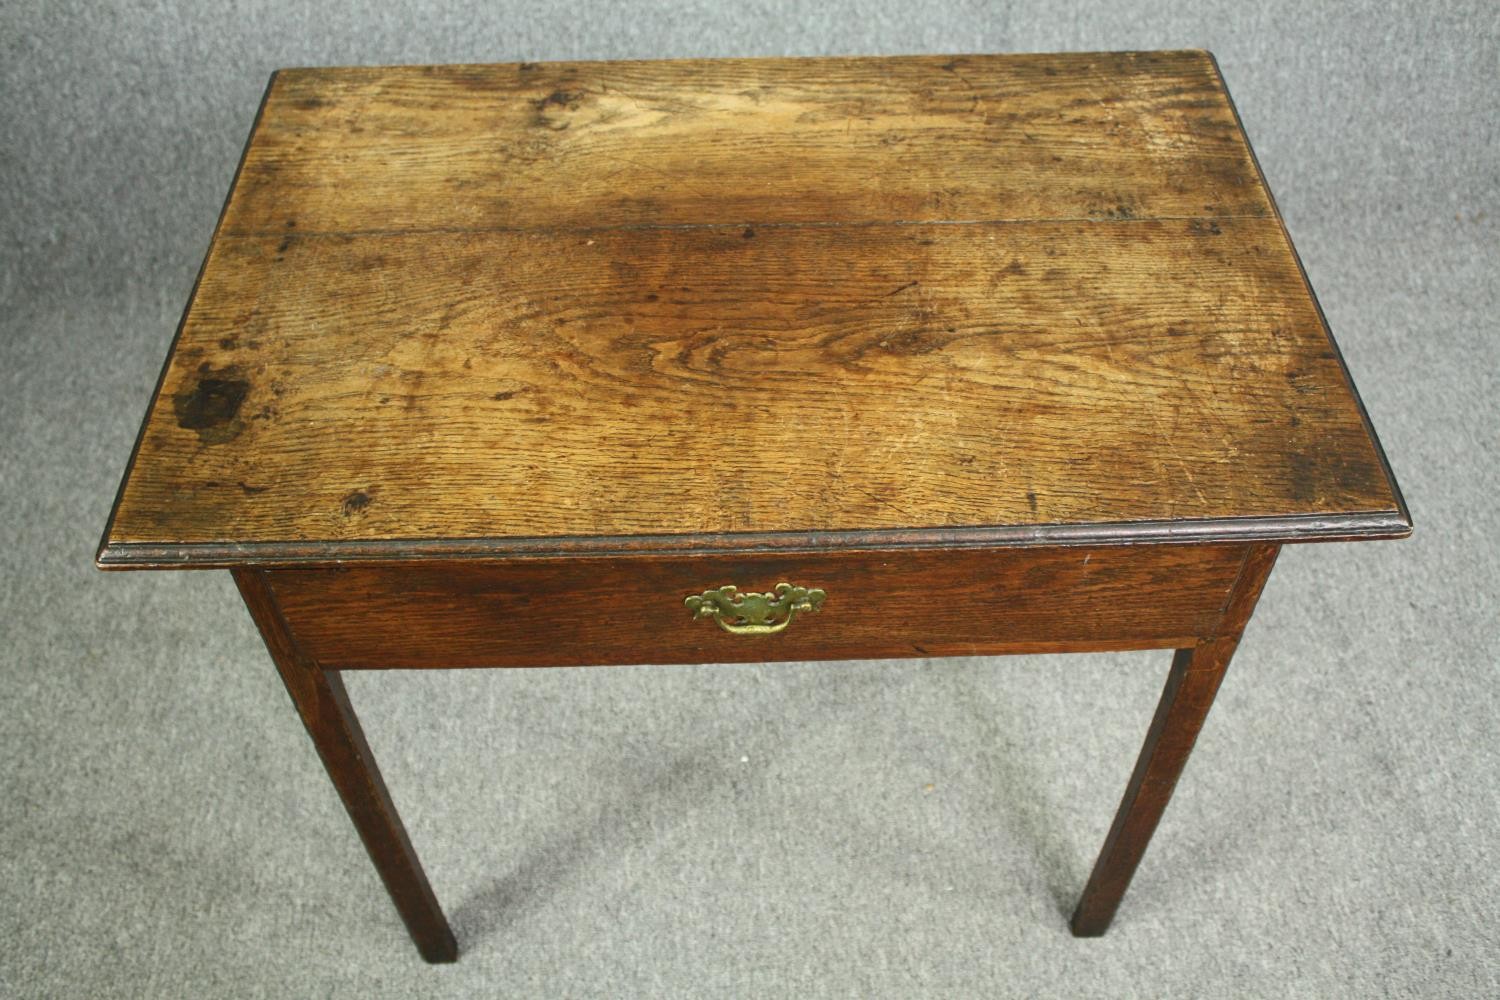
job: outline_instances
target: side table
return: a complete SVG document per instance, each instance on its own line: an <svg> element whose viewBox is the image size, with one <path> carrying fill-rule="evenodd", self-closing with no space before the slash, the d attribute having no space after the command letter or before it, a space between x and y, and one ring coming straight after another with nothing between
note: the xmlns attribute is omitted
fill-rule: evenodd
<svg viewBox="0 0 1500 1000"><path fill-rule="evenodd" d="M1193 51L1063 55L789 59L280 70L273 76L128 468L96 561L103 568L229 568L335 786L423 957L452 961L457 945L379 775L341 681L343 670L811 660L1162 648L1176 651L1155 720L1071 926L1079 936L1105 932L1163 811L1282 544L1406 536L1411 520L1254 159L1211 55Z"/></svg>

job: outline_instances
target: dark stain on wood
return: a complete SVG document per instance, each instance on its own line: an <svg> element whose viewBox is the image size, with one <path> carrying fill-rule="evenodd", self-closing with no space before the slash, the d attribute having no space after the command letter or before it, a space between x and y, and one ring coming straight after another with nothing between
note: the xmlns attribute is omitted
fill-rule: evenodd
<svg viewBox="0 0 1500 1000"><path fill-rule="evenodd" d="M1319 386L1316 380L1311 377L1309 373L1297 371L1288 371L1285 376L1288 382L1296 392L1304 395L1319 392Z"/></svg>
<svg viewBox="0 0 1500 1000"><path fill-rule="evenodd" d="M1323 478L1319 463L1314 456L1301 452L1288 455L1289 482L1293 497L1299 501L1307 502L1317 500L1318 485Z"/></svg>
<svg viewBox="0 0 1500 1000"><path fill-rule="evenodd" d="M364 511L372 502L370 495L364 491L355 491L346 496L342 503L342 509L344 516L351 517Z"/></svg>
<svg viewBox="0 0 1500 1000"><path fill-rule="evenodd" d="M577 112L585 95L581 92L560 90L554 91L543 98L531 101L534 109L533 122L536 126L556 131L566 130L571 123L564 117L560 117L558 112Z"/></svg>
<svg viewBox="0 0 1500 1000"><path fill-rule="evenodd" d="M231 440L243 430L243 422L237 417L250 388L250 383L242 377L236 369L228 368L216 372L208 368L190 389L180 392L172 398L177 425L184 429L195 431L205 444L218 444Z"/></svg>

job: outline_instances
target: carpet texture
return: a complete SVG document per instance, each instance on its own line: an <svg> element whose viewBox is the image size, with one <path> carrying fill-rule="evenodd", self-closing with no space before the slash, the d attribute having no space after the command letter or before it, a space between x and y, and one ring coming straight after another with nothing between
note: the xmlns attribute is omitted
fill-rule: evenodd
<svg viewBox="0 0 1500 1000"><path fill-rule="evenodd" d="M1476 997L1500 995L1497 613L1500 232L1500 7L1474 4L826 3L317 4L267 0L233 5L13 0L0 8L0 759L0 995L21 997L926 996L1197 997ZM354 675L348 688L464 953L454 967L427 967L416 957L225 574L99 574L90 556L269 71L291 65L780 54L1029 51L1178 47L1213 48L1411 506L1417 533L1408 541L1285 550L1173 803L1109 936L1074 941L1064 923L1106 830L1166 674L1168 653L810 664Z"/></svg>

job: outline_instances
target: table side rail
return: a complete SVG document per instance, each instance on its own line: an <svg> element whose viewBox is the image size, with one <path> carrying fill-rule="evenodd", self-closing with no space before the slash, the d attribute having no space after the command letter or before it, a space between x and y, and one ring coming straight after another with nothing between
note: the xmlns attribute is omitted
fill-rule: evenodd
<svg viewBox="0 0 1500 1000"><path fill-rule="evenodd" d="M329 669L456 668L866 659L1185 647L1216 633L1250 547L1161 545L1030 549L849 552L776 556L646 556L493 562L434 562L264 571L272 591L301 649ZM781 583L825 594L793 611L775 592ZM687 599L713 605L724 586L737 587L729 604L695 613ZM766 595L758 614L741 615L745 593Z"/></svg>

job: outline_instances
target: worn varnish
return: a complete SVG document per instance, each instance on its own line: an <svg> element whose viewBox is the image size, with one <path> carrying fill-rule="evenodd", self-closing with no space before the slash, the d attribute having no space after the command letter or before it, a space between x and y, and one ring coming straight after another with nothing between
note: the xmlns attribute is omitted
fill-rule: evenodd
<svg viewBox="0 0 1500 1000"><path fill-rule="evenodd" d="M814 546L822 535L878 544L968 542L1147 541L1180 529L1201 541L1403 534L1410 525L1209 56L1187 52L1049 56L567 64L282 71L273 82L100 553L101 565L227 565L461 553Z"/></svg>
<svg viewBox="0 0 1500 1000"><path fill-rule="evenodd" d="M578 63L282 71L272 91L224 224L228 233L584 228L741 223L861 224L874 222L1270 215L1270 205L1206 54L1164 53Z"/></svg>

